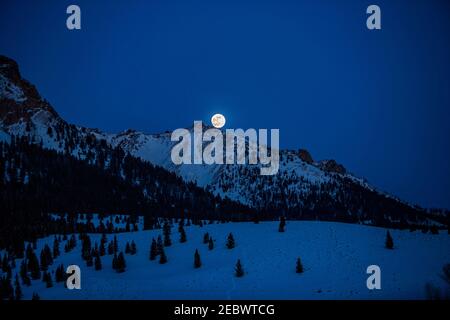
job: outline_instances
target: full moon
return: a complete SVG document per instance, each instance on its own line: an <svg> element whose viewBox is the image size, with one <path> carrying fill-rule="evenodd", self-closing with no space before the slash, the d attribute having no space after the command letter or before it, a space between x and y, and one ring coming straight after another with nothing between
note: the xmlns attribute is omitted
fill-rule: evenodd
<svg viewBox="0 0 450 320"><path fill-rule="evenodd" d="M216 128L221 128L225 125L226 121L225 117L221 114L214 114L211 119L211 121L212 125Z"/></svg>

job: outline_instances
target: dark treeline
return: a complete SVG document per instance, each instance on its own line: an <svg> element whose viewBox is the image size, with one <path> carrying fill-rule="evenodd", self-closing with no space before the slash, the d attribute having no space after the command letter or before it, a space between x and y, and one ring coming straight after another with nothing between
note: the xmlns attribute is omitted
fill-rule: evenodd
<svg viewBox="0 0 450 320"><path fill-rule="evenodd" d="M252 210L233 201L220 199L191 183L187 183L174 174L164 169L125 154L121 149L114 149L106 147L98 148L96 154L89 155L89 162L51 150L44 149L38 145L29 143L26 138L13 138L10 144L0 142L0 248L21 248L24 240L32 241L36 238L50 234L71 231L61 225L61 220L53 219L48 213L66 213L73 214L79 212L96 212L102 214L115 214L126 213L132 215L143 215L145 219L145 228L152 228L156 217L178 217L194 219L237 220L248 220Z"/></svg>

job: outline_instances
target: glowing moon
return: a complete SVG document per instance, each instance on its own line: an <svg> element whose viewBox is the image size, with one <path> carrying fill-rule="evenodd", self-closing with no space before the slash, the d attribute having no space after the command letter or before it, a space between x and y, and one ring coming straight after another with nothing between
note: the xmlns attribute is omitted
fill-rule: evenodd
<svg viewBox="0 0 450 320"><path fill-rule="evenodd" d="M211 121L212 125L216 128L221 128L225 125L226 121L225 117L221 114L214 114L211 119Z"/></svg>

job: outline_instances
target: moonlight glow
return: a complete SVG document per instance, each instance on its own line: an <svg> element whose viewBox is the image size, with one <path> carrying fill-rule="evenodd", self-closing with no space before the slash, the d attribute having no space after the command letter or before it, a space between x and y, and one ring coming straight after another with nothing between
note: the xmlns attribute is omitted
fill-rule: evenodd
<svg viewBox="0 0 450 320"><path fill-rule="evenodd" d="M221 114L216 114L212 116L211 121L212 125L216 128L221 128L225 125L226 121L225 117Z"/></svg>

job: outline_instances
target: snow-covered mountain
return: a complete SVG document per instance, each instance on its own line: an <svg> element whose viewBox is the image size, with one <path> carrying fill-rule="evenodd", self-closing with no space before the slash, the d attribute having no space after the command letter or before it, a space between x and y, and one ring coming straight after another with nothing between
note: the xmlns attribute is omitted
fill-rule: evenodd
<svg viewBox="0 0 450 320"><path fill-rule="evenodd" d="M295 219L320 219L346 221L380 225L403 224L420 224L425 222L424 211L377 190L363 179L352 174L334 160L315 161L307 150L280 150L280 171L274 176L259 176L259 165L174 165L170 159L171 149L175 142L170 141L170 132L155 134L147 134L132 130L116 134L109 134L96 129L86 128L70 124L60 117L47 101L41 97L34 86L22 78L16 62L4 56L0 56L0 139L7 141L12 136L28 136L30 140L45 147L88 160L96 157L98 146L104 144L119 148L133 156L162 167L177 174L187 181L192 181L216 195L229 198L258 209L268 217L283 214Z"/></svg>

